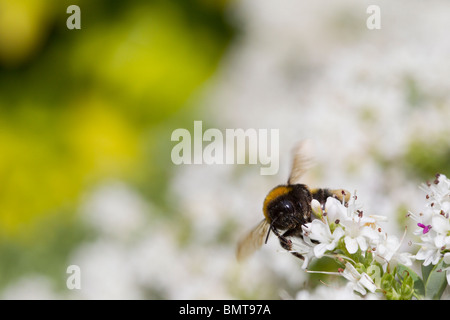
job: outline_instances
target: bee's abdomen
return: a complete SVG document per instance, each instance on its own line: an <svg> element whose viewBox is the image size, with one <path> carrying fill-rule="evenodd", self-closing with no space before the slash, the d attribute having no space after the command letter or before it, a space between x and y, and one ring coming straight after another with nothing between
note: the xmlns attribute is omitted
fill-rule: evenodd
<svg viewBox="0 0 450 320"><path fill-rule="evenodd" d="M347 191L343 189L329 189L325 188L321 189L319 188L315 188L317 189L311 189L311 193L314 199L318 200L321 204L325 203L328 197L333 197L339 200L340 201L348 202L350 198L350 193Z"/></svg>

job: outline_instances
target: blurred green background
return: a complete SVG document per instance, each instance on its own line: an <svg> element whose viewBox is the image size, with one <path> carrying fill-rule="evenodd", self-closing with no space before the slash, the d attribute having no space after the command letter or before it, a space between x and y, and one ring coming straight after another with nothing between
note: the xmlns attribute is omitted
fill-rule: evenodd
<svg viewBox="0 0 450 320"><path fill-rule="evenodd" d="M294 258L279 253L276 241L243 266L234 262L234 247L239 235L262 219L261 206L266 192L286 179L290 165L290 149L300 139L313 138L318 147L318 165L310 177L314 185L358 190L359 198L365 199L370 212L389 216L393 223L387 228L402 233L407 210L420 210L422 195L416 186L439 172L450 175L449 108L450 104L449 77L448 3L438 0L428 7L417 1L382 5L382 30L370 31L365 27L367 1L340 0L332 3L299 1L280 2L244 0L142 0L120 1L0 0L0 298L148 298L152 299L263 298L295 297L297 291L319 285L318 277L308 277ZM276 176L259 176L259 166L174 166L170 158L172 130L179 128L193 129L193 120L204 120L203 127L280 129L280 173ZM71 264L81 265L83 289L72 291L66 288L66 267ZM68 30L66 8L73 3L81 7L81 30ZM420 22L402 11L420 13L424 22ZM316 268L333 268L322 261Z"/></svg>

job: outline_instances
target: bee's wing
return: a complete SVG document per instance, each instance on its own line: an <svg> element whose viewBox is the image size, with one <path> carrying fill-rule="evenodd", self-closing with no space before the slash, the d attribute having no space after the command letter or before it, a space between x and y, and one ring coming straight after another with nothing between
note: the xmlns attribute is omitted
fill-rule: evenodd
<svg viewBox="0 0 450 320"><path fill-rule="evenodd" d="M288 182L288 185L301 183L300 182L301 177L314 165L313 155L314 156L312 141L308 140L302 140L297 144L293 150L293 163L292 168Z"/></svg>
<svg viewBox="0 0 450 320"><path fill-rule="evenodd" d="M264 219L256 226L244 237L240 240L237 246L236 255L238 261L242 261L251 255L263 245L264 243L270 227L270 224Z"/></svg>

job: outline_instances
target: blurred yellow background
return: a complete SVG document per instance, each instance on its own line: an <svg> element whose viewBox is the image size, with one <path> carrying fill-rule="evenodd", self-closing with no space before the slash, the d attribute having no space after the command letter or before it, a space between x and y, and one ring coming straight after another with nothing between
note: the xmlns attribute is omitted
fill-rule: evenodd
<svg viewBox="0 0 450 320"><path fill-rule="evenodd" d="M5 1L0 2L0 143L1 147L0 168L0 283L4 285L15 277L30 271L51 275L65 263L69 252L88 232L80 223L76 212L82 195L106 180L121 180L134 186L147 197L162 205L169 173L170 127L184 122L179 112L190 113L189 99L212 74L232 35L232 30L223 20L224 2L186 1L61 1L45 0ZM66 28L67 6L76 4L81 8L82 30L70 30Z"/></svg>
<svg viewBox="0 0 450 320"><path fill-rule="evenodd" d="M279 298L282 291L294 296L296 291L315 284L300 270L298 261L277 252L276 243L244 267L234 262L234 246L239 235L262 218L261 207L265 194L274 185L285 182L290 164L289 150L299 138L315 138L319 165L310 176L315 185L356 189L375 214L389 215L392 222L402 224L405 211L420 208L420 192L416 186L438 172L450 174L449 109L450 40L447 36L450 20L450 6L441 0L428 4L400 2L396 5L382 2L382 30L369 31L365 26L367 2L337 1L333 4L309 4L305 2L177 0L119 1L0 0L0 298L135 298L166 299L187 298ZM261 177L256 166L173 166L170 157L172 131L177 128L192 130L193 120L204 120L204 127L280 129L281 167L279 176ZM81 265L83 289L71 291L66 288L66 267L71 264ZM81 8L81 31L66 28L67 6L74 4ZM423 19L413 19L418 11ZM392 230L403 230L401 224Z"/></svg>

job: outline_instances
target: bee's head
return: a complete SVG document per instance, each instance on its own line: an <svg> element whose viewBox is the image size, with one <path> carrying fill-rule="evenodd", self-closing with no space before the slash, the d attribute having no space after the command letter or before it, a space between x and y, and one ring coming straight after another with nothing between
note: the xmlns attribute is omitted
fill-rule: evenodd
<svg viewBox="0 0 450 320"><path fill-rule="evenodd" d="M272 226L278 229L288 229L293 227L310 221L311 217L311 205L312 197L310 191L305 185L297 184L298 185L279 186L273 189L266 197L263 210L267 220L272 224Z"/></svg>

